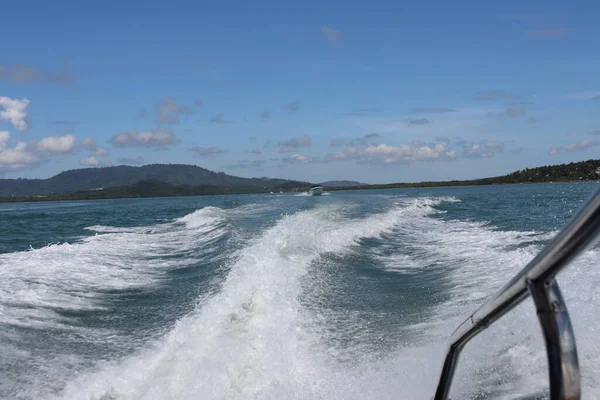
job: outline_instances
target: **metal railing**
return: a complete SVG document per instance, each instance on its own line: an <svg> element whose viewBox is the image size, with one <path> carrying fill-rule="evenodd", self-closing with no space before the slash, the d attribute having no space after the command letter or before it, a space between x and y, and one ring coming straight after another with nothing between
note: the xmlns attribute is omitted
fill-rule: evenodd
<svg viewBox="0 0 600 400"><path fill-rule="evenodd" d="M544 249L519 273L506 285L476 311L455 330L451 337L435 396L435 400L446 400L450 390L453 376L461 351L468 342L516 306L530 295L533 299L544 336L548 360L551 400L569 400L580 399L580 377L575 338L566 306L558 285L554 277L591 243L600 231L600 190L597 190L582 208Z"/></svg>

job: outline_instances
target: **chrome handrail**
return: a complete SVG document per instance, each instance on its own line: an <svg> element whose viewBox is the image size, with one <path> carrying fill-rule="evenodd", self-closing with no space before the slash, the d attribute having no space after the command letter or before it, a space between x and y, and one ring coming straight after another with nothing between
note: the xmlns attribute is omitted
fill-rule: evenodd
<svg viewBox="0 0 600 400"><path fill-rule="evenodd" d="M530 295L533 297L544 336L548 358L551 400L571 400L580 398L580 380L576 346L575 340L567 309L555 279L556 275L593 241L600 231L600 188L595 193L569 222L543 250L519 273L506 285L476 311L455 330L451 337L435 395L435 400L446 400L448 395L461 350L473 338L516 306Z"/></svg>

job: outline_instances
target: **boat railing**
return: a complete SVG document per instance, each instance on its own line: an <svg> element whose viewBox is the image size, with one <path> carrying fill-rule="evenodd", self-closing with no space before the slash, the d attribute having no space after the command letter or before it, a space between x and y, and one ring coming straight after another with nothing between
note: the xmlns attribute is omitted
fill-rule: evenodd
<svg viewBox="0 0 600 400"><path fill-rule="evenodd" d="M550 400L569 400L580 399L580 377L575 338L566 305L556 281L555 276L589 245L593 243L600 230L600 190L596 190L594 194L548 245L520 272L458 327L451 336L435 395L435 400L447 400L453 377L461 351L468 342L527 298L532 296L544 337L548 361Z"/></svg>

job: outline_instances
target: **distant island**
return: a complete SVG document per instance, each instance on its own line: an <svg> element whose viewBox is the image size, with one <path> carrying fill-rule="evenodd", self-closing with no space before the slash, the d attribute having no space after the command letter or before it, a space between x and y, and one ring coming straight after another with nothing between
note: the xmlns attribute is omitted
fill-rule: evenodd
<svg viewBox="0 0 600 400"><path fill-rule="evenodd" d="M65 196L71 196L76 192L83 193L91 191L102 191L109 190L116 193L114 187L119 186L123 187L137 184L143 181L159 181L165 184L189 188L196 185L195 193L204 190L209 194L246 193L291 190L301 187L309 187L311 183L284 179L258 178L244 178L213 171L193 165L175 164L152 164L140 167L126 166L116 166L110 167L77 169L65 171L47 179L0 179L0 197Z"/></svg>
<svg viewBox="0 0 600 400"><path fill-rule="evenodd" d="M242 178L208 170L197 166L177 164L153 164L140 167L123 166L69 170L47 179L0 179L0 202L71 200L187 196L235 194L308 191L312 183L292 180L264 178ZM447 186L459 186L584 181L596 181L600 179L600 160L588 160L573 163L524 169L502 176L471 180L433 181L429 182L380 184L372 185L364 184L354 181L331 181L321 183L328 191Z"/></svg>

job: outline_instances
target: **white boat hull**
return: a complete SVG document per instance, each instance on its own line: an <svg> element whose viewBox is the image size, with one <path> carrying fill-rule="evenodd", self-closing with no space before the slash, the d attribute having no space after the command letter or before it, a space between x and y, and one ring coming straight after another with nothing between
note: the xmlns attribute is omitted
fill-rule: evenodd
<svg viewBox="0 0 600 400"><path fill-rule="evenodd" d="M309 194L312 196L321 196L323 192L323 187L314 187L309 190Z"/></svg>

